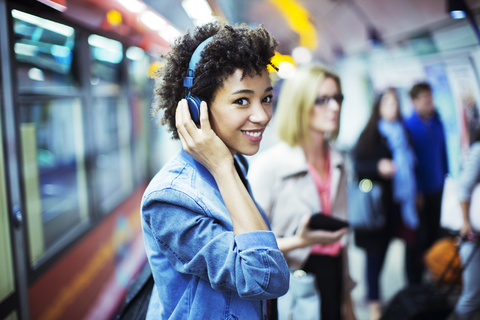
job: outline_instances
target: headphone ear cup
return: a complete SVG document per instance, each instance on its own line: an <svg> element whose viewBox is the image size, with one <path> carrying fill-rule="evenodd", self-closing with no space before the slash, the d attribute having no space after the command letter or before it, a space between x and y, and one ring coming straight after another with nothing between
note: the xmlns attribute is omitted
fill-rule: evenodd
<svg viewBox="0 0 480 320"><path fill-rule="evenodd" d="M187 101L189 108L191 117L194 122L197 126L200 122L200 109L201 99L196 96L195 96L190 95L185 98Z"/></svg>

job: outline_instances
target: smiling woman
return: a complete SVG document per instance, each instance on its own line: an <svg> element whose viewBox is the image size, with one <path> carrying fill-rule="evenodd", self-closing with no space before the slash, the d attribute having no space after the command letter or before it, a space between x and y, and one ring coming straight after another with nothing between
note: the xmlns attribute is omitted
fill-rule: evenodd
<svg viewBox="0 0 480 320"><path fill-rule="evenodd" d="M264 129L272 117L272 104L271 102L273 89L270 83L268 74L265 70L261 76L249 77L242 78L242 70L237 69L234 74L226 79L223 86L217 92L214 99L211 104L210 111L212 128L233 154L238 153L249 155L255 154L258 150Z"/></svg>
<svg viewBox="0 0 480 320"><path fill-rule="evenodd" d="M155 283L146 319L267 319L270 315L267 300L283 295L288 290L289 276L288 268L265 215L252 199L246 175L246 161L242 154L252 155L258 151L263 132L272 116L272 88L267 70L277 43L263 27L253 29L244 25L233 27L216 22L207 24L177 40L166 58L168 62L159 73L161 79L155 91L157 98L152 113L164 110L162 122L168 124L174 138L180 139L183 149L167 163L153 179L144 194L142 205L142 223L146 250ZM201 98L199 124L195 124L189 112L189 104L198 100L190 95ZM196 50L201 56L196 66L188 71L190 59ZM190 91L186 101L184 84ZM193 85L189 85L192 78L191 70L195 73Z"/></svg>

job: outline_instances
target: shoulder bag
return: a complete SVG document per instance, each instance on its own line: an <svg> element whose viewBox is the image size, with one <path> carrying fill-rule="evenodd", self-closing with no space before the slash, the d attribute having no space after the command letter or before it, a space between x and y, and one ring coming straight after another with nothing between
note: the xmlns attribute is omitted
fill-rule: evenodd
<svg viewBox="0 0 480 320"><path fill-rule="evenodd" d="M351 227L356 230L374 231L383 228L385 224L385 215L383 210L382 197L383 191L381 185L368 179L364 179L359 182L350 182L347 187L348 211L348 220Z"/></svg>

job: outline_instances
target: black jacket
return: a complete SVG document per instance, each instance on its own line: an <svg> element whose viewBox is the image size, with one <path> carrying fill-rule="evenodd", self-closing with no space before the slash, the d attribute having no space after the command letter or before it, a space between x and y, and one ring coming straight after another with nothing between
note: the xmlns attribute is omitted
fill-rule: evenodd
<svg viewBox="0 0 480 320"><path fill-rule="evenodd" d="M392 159L392 153L390 149L386 138L378 134L376 137L375 142L370 155L366 156L361 148L367 147L358 144L354 149L352 156L353 163L357 181L364 179L368 179L381 185L383 190L383 206L386 217L386 224L383 229L375 232L369 231L355 231L355 242L357 246L367 249L375 249L380 246L385 245L395 232L395 228L400 216L399 206L394 204L393 195L392 183L391 179L385 179L378 174L378 162L383 158Z"/></svg>

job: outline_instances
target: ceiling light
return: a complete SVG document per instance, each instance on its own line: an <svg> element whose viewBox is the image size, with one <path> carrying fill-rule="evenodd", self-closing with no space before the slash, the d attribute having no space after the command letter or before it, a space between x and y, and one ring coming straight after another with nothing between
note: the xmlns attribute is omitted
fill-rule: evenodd
<svg viewBox="0 0 480 320"><path fill-rule="evenodd" d="M461 10L453 10L455 11L451 11L450 14L453 19L462 19L466 17L466 15L465 11Z"/></svg>
<svg viewBox="0 0 480 320"><path fill-rule="evenodd" d="M144 12L143 12L140 18L143 23L148 27L153 30L157 31L159 30L166 25L167 25L167 23L163 18L151 11L146 11Z"/></svg>
<svg viewBox="0 0 480 320"><path fill-rule="evenodd" d="M146 5L142 2L135 0L118 0L119 3L125 7L125 8L134 13L138 13L142 11L146 8Z"/></svg>
<svg viewBox="0 0 480 320"><path fill-rule="evenodd" d="M166 25L160 30L159 35L167 41L167 42L172 43L173 43L176 38L182 35L182 33L176 29L176 28L171 25Z"/></svg>
<svg viewBox="0 0 480 320"><path fill-rule="evenodd" d="M467 7L464 1L462 0L447 0L447 12L451 15L453 19L461 19L466 17Z"/></svg>
<svg viewBox="0 0 480 320"><path fill-rule="evenodd" d="M293 75L296 68L294 64L293 64L289 62L285 61L278 64L279 71L277 72L278 76L282 79L286 79L291 77Z"/></svg>
<svg viewBox="0 0 480 320"><path fill-rule="evenodd" d="M305 47L300 46L293 49L292 53L292 57L297 64L301 64L308 63L312 60L312 55L310 51L310 50Z"/></svg>
<svg viewBox="0 0 480 320"><path fill-rule="evenodd" d="M204 0L182 0L182 6L187 14L193 21L195 25L202 25L209 22L213 19L213 13L208 3Z"/></svg>

